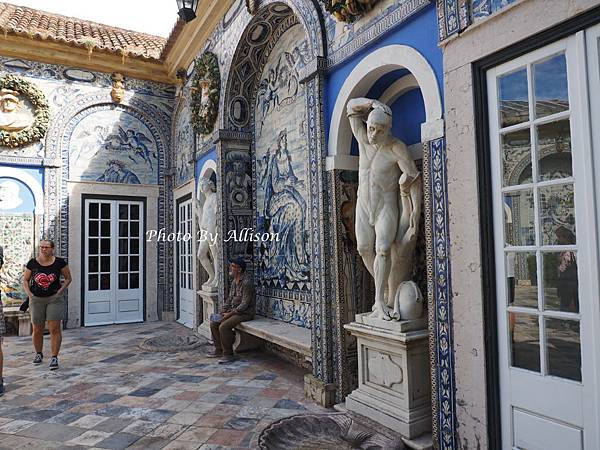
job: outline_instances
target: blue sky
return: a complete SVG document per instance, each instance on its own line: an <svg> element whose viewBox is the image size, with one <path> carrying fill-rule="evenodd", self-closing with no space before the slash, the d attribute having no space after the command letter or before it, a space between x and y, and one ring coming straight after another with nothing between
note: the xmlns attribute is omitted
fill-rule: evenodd
<svg viewBox="0 0 600 450"><path fill-rule="evenodd" d="M566 63L564 53L533 65L533 72L536 98L539 100L556 100L554 99L566 100L568 91L567 82ZM527 82L526 69L524 68L500 78L499 84L501 100L516 100L523 101L527 100Z"/></svg>

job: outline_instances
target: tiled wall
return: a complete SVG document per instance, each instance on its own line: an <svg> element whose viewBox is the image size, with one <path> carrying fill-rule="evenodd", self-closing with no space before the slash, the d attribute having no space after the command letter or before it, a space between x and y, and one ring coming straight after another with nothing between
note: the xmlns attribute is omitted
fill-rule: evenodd
<svg viewBox="0 0 600 450"><path fill-rule="evenodd" d="M310 289L310 259L308 242L307 213L308 184L307 159L305 89L299 82L299 71L305 64L307 43L301 26L295 25L284 33L272 50L261 74L255 108L255 151L257 183L256 188L256 211L257 233L277 234L277 239L270 239L255 246L256 276L259 287L259 311L264 314L310 328L309 306L301 304L307 302Z"/></svg>

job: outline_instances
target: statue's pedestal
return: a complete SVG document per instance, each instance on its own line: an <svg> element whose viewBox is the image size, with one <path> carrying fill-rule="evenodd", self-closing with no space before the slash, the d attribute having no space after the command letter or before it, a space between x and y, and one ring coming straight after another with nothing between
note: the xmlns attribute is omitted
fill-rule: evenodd
<svg viewBox="0 0 600 450"><path fill-rule="evenodd" d="M410 439L431 430L431 396L428 347L428 335L426 319L403 321L387 321L368 317L369 313L356 315L356 321L344 326L357 340L359 363L359 387L346 398L347 409L376 421Z"/></svg>
<svg viewBox="0 0 600 450"><path fill-rule="evenodd" d="M198 333L203 336L212 341L212 337L210 327L210 318L211 314L217 312L218 306L217 304L218 300L218 292L214 291L205 291L203 286L202 290L197 291L197 294L201 297L202 301L202 321L198 327Z"/></svg>

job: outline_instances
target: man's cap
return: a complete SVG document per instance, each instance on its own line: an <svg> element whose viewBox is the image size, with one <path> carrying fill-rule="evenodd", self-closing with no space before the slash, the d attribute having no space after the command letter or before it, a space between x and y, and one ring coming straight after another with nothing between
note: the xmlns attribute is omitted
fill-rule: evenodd
<svg viewBox="0 0 600 450"><path fill-rule="evenodd" d="M243 257L237 257L229 260L229 263L238 265L244 272L246 269L246 263Z"/></svg>

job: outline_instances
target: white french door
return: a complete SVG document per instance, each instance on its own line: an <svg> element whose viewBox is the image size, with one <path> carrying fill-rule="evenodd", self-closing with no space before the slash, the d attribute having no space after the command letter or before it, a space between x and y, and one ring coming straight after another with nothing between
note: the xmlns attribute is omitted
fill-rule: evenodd
<svg viewBox="0 0 600 450"><path fill-rule="evenodd" d="M84 233L84 322L86 326L143 321L143 257L144 215L142 202L138 201L85 199L84 204L85 212Z"/></svg>
<svg viewBox="0 0 600 450"><path fill-rule="evenodd" d="M178 322L190 328L194 326L194 302L195 294L193 284L193 248L192 243L194 242L192 228L192 199L182 201L177 204L177 224L179 235L187 238L178 240L176 245L177 251L176 257L177 261L176 266L178 302L179 306L178 316Z"/></svg>
<svg viewBox="0 0 600 450"><path fill-rule="evenodd" d="M596 450L600 448L599 423L598 357L600 346L598 339L599 315L597 227L594 209L594 181L588 100L585 31L566 38L488 71L487 76L489 106L497 299L500 392L503 448L530 450Z"/></svg>

